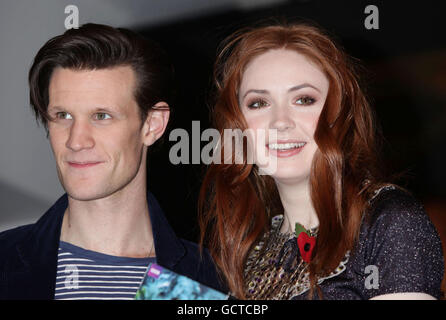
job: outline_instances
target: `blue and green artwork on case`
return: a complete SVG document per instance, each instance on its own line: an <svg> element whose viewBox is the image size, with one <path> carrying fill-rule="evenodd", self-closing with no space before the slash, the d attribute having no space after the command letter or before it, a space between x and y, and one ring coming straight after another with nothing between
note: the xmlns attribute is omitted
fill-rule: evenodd
<svg viewBox="0 0 446 320"><path fill-rule="evenodd" d="M139 289L138 290L135 296L135 300L224 300L228 299L228 295L213 289L187 277L176 273L170 270L153 263L151 263Z"/></svg>

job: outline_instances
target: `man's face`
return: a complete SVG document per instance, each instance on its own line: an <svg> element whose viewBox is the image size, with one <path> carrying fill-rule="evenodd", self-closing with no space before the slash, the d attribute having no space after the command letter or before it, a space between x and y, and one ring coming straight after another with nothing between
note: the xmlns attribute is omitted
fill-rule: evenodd
<svg viewBox="0 0 446 320"><path fill-rule="evenodd" d="M142 162L144 145L147 142L138 107L133 94L136 80L133 70L128 66L121 66L108 69L96 70L76 70L59 68L54 70L49 87L49 100L48 113L53 120L48 122L49 138L56 161L59 179L69 196L78 200L93 200L106 197L124 188L131 183L136 181L135 177L141 175L141 168L146 165Z"/></svg>

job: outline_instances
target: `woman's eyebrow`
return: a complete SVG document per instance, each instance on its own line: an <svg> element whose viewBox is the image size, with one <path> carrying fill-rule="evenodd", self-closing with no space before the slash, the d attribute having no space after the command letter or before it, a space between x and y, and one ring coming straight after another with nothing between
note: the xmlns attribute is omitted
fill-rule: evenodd
<svg viewBox="0 0 446 320"><path fill-rule="evenodd" d="M295 91L306 87L310 87L314 89L319 92L321 92L318 88L308 83L303 83L303 84L295 86L289 89L288 92Z"/></svg>
<svg viewBox="0 0 446 320"><path fill-rule="evenodd" d="M262 94L266 94L270 92L268 90L256 89L252 89L248 90L243 96L242 99L244 99L248 94L252 92L255 93Z"/></svg>
<svg viewBox="0 0 446 320"><path fill-rule="evenodd" d="M310 87L314 89L319 92L321 92L318 88L308 83L305 83L291 87L288 91L289 92L299 90L306 87ZM260 89L250 89L243 95L242 99L244 99L248 94L254 92L252 93L264 94L268 94L269 92L268 90Z"/></svg>

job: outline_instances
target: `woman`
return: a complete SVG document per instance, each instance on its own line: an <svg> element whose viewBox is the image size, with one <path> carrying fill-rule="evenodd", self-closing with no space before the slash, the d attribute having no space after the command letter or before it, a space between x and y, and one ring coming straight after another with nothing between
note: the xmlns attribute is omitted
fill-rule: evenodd
<svg viewBox="0 0 446 320"><path fill-rule="evenodd" d="M428 299L441 297L440 284L443 274L443 261L441 243L435 229L420 204L406 191L392 184L385 184L378 159L378 132L372 111L359 85L353 65L345 54L318 28L305 25L276 25L241 31L228 39L218 56L215 67L216 97L213 113L215 127L223 134L223 129L275 130L277 136L271 134L256 152L249 146L260 145L253 135L249 135L248 152L254 152L254 159L259 159L261 152L276 163L276 169L268 171L269 175L262 174L259 163L248 163L246 153L243 164L211 164L206 173L200 194L200 211L201 241L208 246L233 295L241 299L411 299ZM229 144L223 138L222 149Z"/></svg>

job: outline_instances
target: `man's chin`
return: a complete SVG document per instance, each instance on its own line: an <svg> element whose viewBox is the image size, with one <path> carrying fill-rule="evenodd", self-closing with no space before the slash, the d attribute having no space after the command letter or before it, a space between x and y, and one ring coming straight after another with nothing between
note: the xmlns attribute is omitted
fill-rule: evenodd
<svg viewBox="0 0 446 320"><path fill-rule="evenodd" d="M82 190L82 191L70 189L71 188L65 188L65 190L69 198L79 201L92 201L102 199L108 196L109 194L110 193L102 191L96 190Z"/></svg>
<svg viewBox="0 0 446 320"><path fill-rule="evenodd" d="M89 195L82 195L72 194L68 193L68 197L72 199L72 200L81 201L91 201L98 200L103 198L105 198L101 196Z"/></svg>

